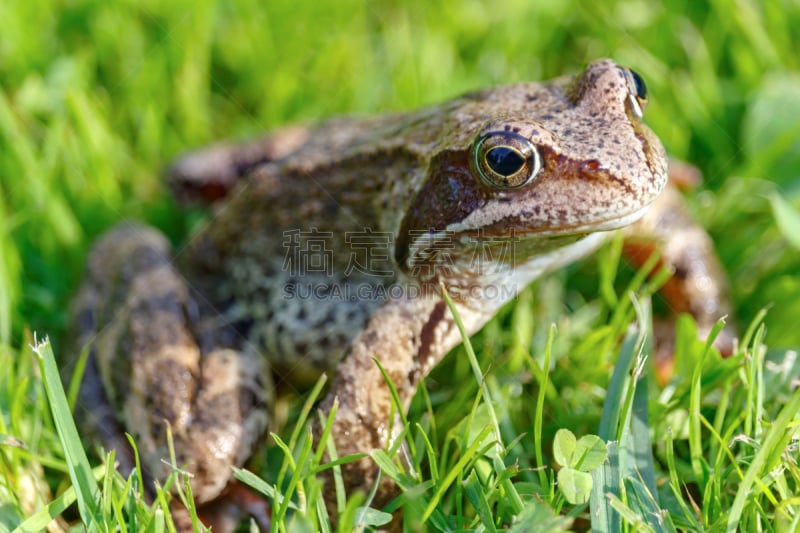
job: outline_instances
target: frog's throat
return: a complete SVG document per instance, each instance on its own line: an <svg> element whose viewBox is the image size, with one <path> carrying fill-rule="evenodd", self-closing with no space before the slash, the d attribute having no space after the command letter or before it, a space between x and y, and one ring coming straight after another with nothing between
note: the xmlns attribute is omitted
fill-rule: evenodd
<svg viewBox="0 0 800 533"><path fill-rule="evenodd" d="M604 232L595 232L578 239L574 242L554 249L545 254L534 255L508 269L488 269L492 274L482 276L480 285L481 290L470 293L471 299L463 300L463 304L486 312L493 313L513 298L530 283L543 275L576 261L592 253L604 243L611 234ZM452 294L455 290L448 288Z"/></svg>

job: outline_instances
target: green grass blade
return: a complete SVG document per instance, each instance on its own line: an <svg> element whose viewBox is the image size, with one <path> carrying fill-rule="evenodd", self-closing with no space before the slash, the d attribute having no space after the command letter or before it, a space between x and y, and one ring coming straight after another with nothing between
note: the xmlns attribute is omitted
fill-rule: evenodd
<svg viewBox="0 0 800 533"><path fill-rule="evenodd" d="M608 451L608 460L602 467L592 471L592 478L593 484L590 496L590 508L592 531L607 533L619 533L622 529L621 516L612 506L607 495L617 495L621 494L620 479L620 470L619 463L620 457L618 443L612 441L607 443Z"/></svg>
<svg viewBox="0 0 800 533"><path fill-rule="evenodd" d="M781 455L794 434L794 428L790 425L800 411L800 389L797 389L773 422L760 448L746 472L744 477L737 490L735 498L729 512L726 531L732 533L739 530L739 522L742 516L747 500L753 496L754 486L760 477L768 473L775 466L770 459Z"/></svg>
<svg viewBox="0 0 800 533"><path fill-rule="evenodd" d="M73 412L77 401L84 373L91 351L91 344L87 344L83 349L76 361L74 369L71 376L67 392L68 403L70 407L70 411Z"/></svg>
<svg viewBox="0 0 800 533"><path fill-rule="evenodd" d="M491 417L493 429L496 437L496 444L501 451L502 449L502 438L500 432L498 420L491 397L490 393L468 335L454 303L442 283L441 288L442 294L453 317L461 336L468 360L473 371L475 377L481 388Z"/></svg>
<svg viewBox="0 0 800 533"><path fill-rule="evenodd" d="M403 482L403 471L395 462L394 458L385 450L381 449L377 449L370 452L370 456L376 463L384 474L387 475L395 481L401 489L406 489Z"/></svg>
<svg viewBox="0 0 800 533"><path fill-rule="evenodd" d="M544 407L547 388L549 384L549 377L551 356L553 343L556 335L556 328L555 324L551 324L548 330L548 334L544 354L543 368L541 370L541 380L538 391L534 424L534 435L536 464L539 468L538 472L539 480L542 490L549 485L543 457L542 427L544 419Z"/></svg>
<svg viewBox="0 0 800 533"><path fill-rule="evenodd" d="M504 502L509 505L513 513L517 514L523 509L524 505L523 499L517 490L515 485L509 477L504 474L507 469L500 457L494 456L492 459L495 473L500 477L500 484L503 490Z"/></svg>
<svg viewBox="0 0 800 533"><path fill-rule="evenodd" d="M594 531L613 532L621 531L622 526L620 510L611 503L623 497L622 476L639 476L640 468L655 491L655 472L649 438L649 425L647 419L647 380L639 379L643 374L642 369L644 362L642 351L645 337L644 332L649 330L650 317L649 305L643 306L636 299L632 300L639 322L637 328L629 328L619 353L606 394L598 435L608 442L608 463L592 472L593 484L590 500L592 526Z"/></svg>
<svg viewBox="0 0 800 533"><path fill-rule="evenodd" d="M34 513L17 526L12 533L31 533L46 530L49 523L59 516L77 500L77 496L74 485L64 490L60 495L49 502L46 506ZM103 478L107 468L104 464L92 469L92 479L97 480Z"/></svg>
<svg viewBox="0 0 800 533"><path fill-rule="evenodd" d="M630 377L629 373L637 353L636 346L639 340L638 336L634 331L629 331L625 338L612 374L611 380L608 388L598 431L598 435L605 440L613 440L617 438L620 421L621 406L627 389L626 385Z"/></svg>
<svg viewBox="0 0 800 533"><path fill-rule="evenodd" d="M774 193L769 196L769 199L777 226L784 238L796 249L800 249L800 212L797 210L778 193Z"/></svg>
<svg viewBox="0 0 800 533"><path fill-rule="evenodd" d="M497 531L493 521L493 515L492 510L486 498L483 486L473 470L468 477L465 483L465 492L467 497L477 512L483 526L486 530L493 533Z"/></svg>
<svg viewBox="0 0 800 533"><path fill-rule="evenodd" d="M487 436L492 432L493 428L489 427L485 427L478 435L470 446L452 469L443 477L422 517L422 521L427 520L431 515L440 501L444 493L457 477L463 472L466 467L478 454L484 439Z"/></svg>
<svg viewBox="0 0 800 533"><path fill-rule="evenodd" d="M650 439L650 428L648 418L648 380L647 375L643 375L638 384L634 393L634 401L629 444L631 445L631 454L636 470L641 477L644 484L658 504L658 495L656 483L656 471L652 448L652 443Z"/></svg>
<svg viewBox="0 0 800 533"><path fill-rule="evenodd" d="M50 522L57 517L76 501L76 493L74 487L69 487L63 493L53 500L46 506L29 517L13 530L13 533L31 533L43 531Z"/></svg>
<svg viewBox="0 0 800 533"><path fill-rule="evenodd" d="M285 454L286 461L290 463L292 474L285 489L283 501L280 502L279 507L274 516L276 521L280 521L287 513L292 496L296 490L302 490L302 483L303 471L302 466L304 466L313 449L313 439L309 433L303 442L296 463L289 446L281 440L279 436L273 433L272 438Z"/></svg>
<svg viewBox="0 0 800 533"><path fill-rule="evenodd" d="M639 533L655 533L652 527L644 521L640 515L615 494L608 494L609 504L624 520L629 530Z"/></svg>
<svg viewBox="0 0 800 533"><path fill-rule="evenodd" d="M403 428L403 432L409 425L405 410L403 406L396 388L394 384L377 357L372 359L378 368L383 378L385 383L389 389L394 412L388 417L393 420L395 411L399 415ZM409 439L407 441L409 447L409 451L412 456L416 456L416 449L413 440ZM390 443L399 439L399 435L390 435L388 441Z"/></svg>
<svg viewBox="0 0 800 533"><path fill-rule="evenodd" d="M79 512L84 525L90 529L97 527L97 522L100 515L100 510L98 506L99 490L97 483L94 478L67 401L49 339L34 344L32 349L38 357L49 404L57 430L65 455L71 480L76 490L76 496Z"/></svg>
<svg viewBox="0 0 800 533"><path fill-rule="evenodd" d="M626 492L630 507L638 513L644 523L657 533L678 533L668 512L660 508L657 498L657 494L650 491L643 479L629 476L624 481Z"/></svg>
<svg viewBox="0 0 800 533"><path fill-rule="evenodd" d="M295 426L288 443L289 449L294 449L309 416L327 380L327 375L323 373L316 382L311 391L307 394Z"/></svg>
<svg viewBox="0 0 800 533"><path fill-rule="evenodd" d="M693 530L698 531L702 529L701 525L697 519L695 514L683 498L682 489L682 483L679 478L675 461L674 441L672 430L668 430L666 439L665 454L670 482L670 489L683 514L682 518L689 524L693 526Z"/></svg>
<svg viewBox="0 0 800 533"><path fill-rule="evenodd" d="M279 505L283 502L283 495L277 492L273 486L255 474L245 469L234 468L234 474L235 478L257 491ZM298 506L290 500L287 507L295 511L299 510Z"/></svg>
<svg viewBox="0 0 800 533"><path fill-rule="evenodd" d="M628 457L632 460L627 469L627 475L640 478L658 506L658 495L656 483L656 471L652 443L650 438L651 430L649 422L649 380L648 373L644 371L645 359L643 353L654 353L652 340L653 334L652 322L651 299L647 299L634 301L638 320L640 334L636 343L638 347L635 367L633 373L633 391L629 432L623 445L628 453Z"/></svg>
<svg viewBox="0 0 800 533"><path fill-rule="evenodd" d="M430 440L427 434L418 422L416 426L418 433L422 438L423 440L430 470L430 476L432 481L437 482L439 478L436 453Z"/></svg>
<svg viewBox="0 0 800 533"><path fill-rule="evenodd" d="M525 508L520 514L514 524L508 529L509 533L552 533L570 530L573 520L568 517L556 515L551 508L544 503L535 500L527 503Z"/></svg>

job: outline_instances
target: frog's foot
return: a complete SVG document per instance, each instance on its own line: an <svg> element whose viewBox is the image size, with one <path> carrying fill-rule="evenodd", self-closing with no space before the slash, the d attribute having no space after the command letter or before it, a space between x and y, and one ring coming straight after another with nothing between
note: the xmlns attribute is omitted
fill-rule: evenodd
<svg viewBox="0 0 800 533"><path fill-rule="evenodd" d="M244 519L250 517L261 532L270 532L270 507L262 497L238 481L233 481L221 496L198 509L197 518L215 533L229 533L235 531ZM171 515L176 528L180 533L191 533L195 530L191 515L187 509L180 505L175 505L171 510Z"/></svg>
<svg viewBox="0 0 800 533"><path fill-rule="evenodd" d="M249 142L239 143L219 143L184 155L173 164L170 170L170 184L175 197L182 202L210 203L225 198L245 176L258 166L284 157L302 145L308 139L308 129L301 127L286 127L267 136Z"/></svg>
<svg viewBox="0 0 800 533"><path fill-rule="evenodd" d="M105 438L105 445L128 457L128 445L117 431L121 425L134 437L147 477L163 482L177 468L189 473L195 501L202 505L216 499L232 480L232 467L243 465L260 441L267 423L267 406L270 383L263 360L254 351L215 346L214 339L222 337L210 331L217 321L199 312L186 283L172 266L169 244L161 234L150 228L129 224L113 230L100 239L91 254L87 276L76 303L81 346L91 345L90 372L84 376L80 405L88 416L82 416ZM170 443L175 451L175 465L170 465Z"/></svg>
<svg viewBox="0 0 800 533"><path fill-rule="evenodd" d="M238 481L233 481L226 489L224 494L199 510L199 519L215 533L234 531L244 518L250 517L258 527L260 531L266 532L270 531L270 508L264 498Z"/></svg>

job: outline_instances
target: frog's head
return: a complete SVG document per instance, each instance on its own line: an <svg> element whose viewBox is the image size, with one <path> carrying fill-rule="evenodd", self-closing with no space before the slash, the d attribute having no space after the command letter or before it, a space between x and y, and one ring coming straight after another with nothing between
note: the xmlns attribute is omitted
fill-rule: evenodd
<svg viewBox="0 0 800 533"><path fill-rule="evenodd" d="M641 217L666 185L666 157L660 141L641 121L647 97L645 84L637 74L606 59L592 63L579 75L542 84L519 84L486 91L468 97L455 114L458 133L449 135L429 161L427 177L403 220L396 248L397 263L407 270L422 261L434 235L443 235L457 256L460 243L478 239L501 240L508 237L523 242L524 257L509 258L514 264L574 242L587 234L624 227Z"/></svg>

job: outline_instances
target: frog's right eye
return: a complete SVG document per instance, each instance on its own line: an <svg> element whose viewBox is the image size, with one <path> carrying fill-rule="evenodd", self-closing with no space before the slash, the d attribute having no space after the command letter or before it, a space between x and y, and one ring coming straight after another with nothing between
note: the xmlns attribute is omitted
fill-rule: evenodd
<svg viewBox="0 0 800 533"><path fill-rule="evenodd" d="M642 77L635 70L622 68L622 71L628 87L628 102L631 110L636 117L641 119L643 115L643 111L648 101L647 87Z"/></svg>
<svg viewBox="0 0 800 533"><path fill-rule="evenodd" d="M517 188L527 184L541 172L542 168L541 158L536 148L530 140L516 133L505 131L492 131L479 136L472 147L474 168L484 183L493 187L508 189Z"/></svg>

